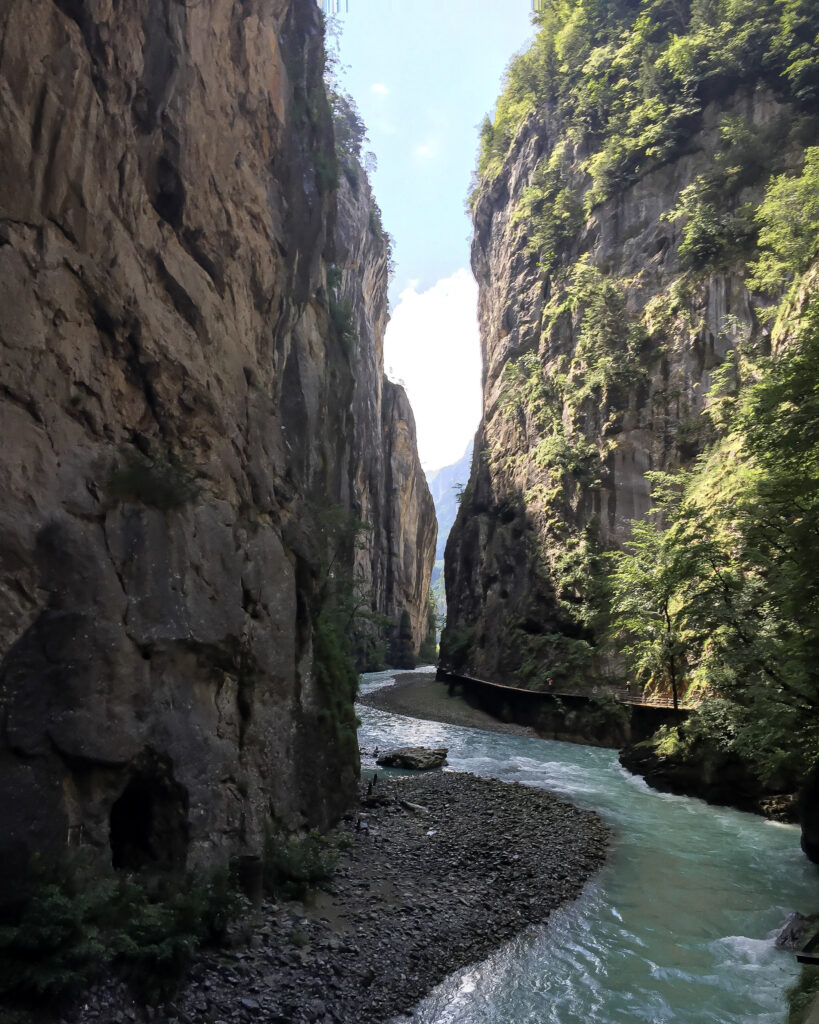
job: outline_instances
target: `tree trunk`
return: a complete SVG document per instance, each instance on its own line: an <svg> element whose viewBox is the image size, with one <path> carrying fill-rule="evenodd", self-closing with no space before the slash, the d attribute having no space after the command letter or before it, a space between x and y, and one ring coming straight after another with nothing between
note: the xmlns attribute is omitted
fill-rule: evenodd
<svg viewBox="0 0 819 1024"><path fill-rule="evenodd" d="M678 708L677 678L675 656L669 652L669 675L672 691L673 707L676 712ZM668 603L665 603L663 610L666 624L666 633L669 640L669 647L671 647L670 641L672 634L672 624L671 617L669 612Z"/></svg>

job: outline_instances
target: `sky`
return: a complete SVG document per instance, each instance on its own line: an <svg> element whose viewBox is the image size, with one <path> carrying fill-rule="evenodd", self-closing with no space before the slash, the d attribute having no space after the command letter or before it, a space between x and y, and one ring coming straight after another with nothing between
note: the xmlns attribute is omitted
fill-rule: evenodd
<svg viewBox="0 0 819 1024"><path fill-rule="evenodd" d="M420 0L410 3L393 0L340 0L338 51L341 89L353 97L368 128L369 146L378 160L371 178L386 230L393 236L396 271L390 289L391 318L385 341L385 365L390 378L405 383L415 414L422 465L430 471L458 461L472 437L480 419L480 359L476 310L477 288L469 268L471 225L465 205L477 156L479 123L494 107L508 60L532 39L531 0Z"/></svg>

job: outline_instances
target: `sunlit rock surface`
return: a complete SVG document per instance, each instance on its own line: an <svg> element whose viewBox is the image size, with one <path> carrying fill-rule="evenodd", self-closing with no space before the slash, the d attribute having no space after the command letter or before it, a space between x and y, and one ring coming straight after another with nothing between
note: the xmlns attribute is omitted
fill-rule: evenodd
<svg viewBox="0 0 819 1024"><path fill-rule="evenodd" d="M528 353L542 366L545 385L567 371L578 353L580 308L551 319L546 310L555 288L538 267L538 257L527 249L528 224L513 216L539 162L549 157L559 129L547 111L523 124L497 179L479 189L474 210L473 269L479 283L479 312L483 366L483 407L470 480L446 549L447 626L442 643L443 661L483 678L545 689L552 675L557 683L580 681L586 672L599 679L602 662L580 668L573 662L572 643L597 639L582 612L589 576L585 568L574 569L565 559L588 539L598 550L622 544L629 536L631 520L645 515L650 505L648 472L691 464L708 438L708 423L702 414L714 371L739 340L764 352L770 344L768 329L753 313L763 299L748 292L741 265L699 275L695 283L675 293L683 271L679 255L682 222L667 216L679 202L680 192L711 167L721 144L720 125L726 116L739 117L754 129L786 122L794 112L762 86L708 104L680 155L621 188L608 201L596 206L562 255L569 266L583 258L624 296L623 317L642 324L645 333L634 366L634 383L587 396L574 408L565 402L554 415L568 441L567 459L584 448L588 454L563 471L540 444L549 436L525 402L516 402L509 384L509 368ZM582 188L584 151L570 150L572 184ZM743 200L759 202L762 186L744 190ZM783 158L797 167L801 151L796 147ZM582 387L583 370L574 379Z"/></svg>
<svg viewBox="0 0 819 1024"><path fill-rule="evenodd" d="M295 823L326 824L354 792L357 764L338 747L313 670L312 627L327 559L327 540L315 527L321 511L334 508L374 526L357 558L367 574L375 609L397 621L408 611L419 643L435 543L434 514L414 447L414 426L405 396L383 383L382 344L386 315L387 253L372 223L368 185L327 185L335 140L324 90L321 15L313 2L208 0L186 5L169 0L15 0L0 13L0 488L0 698L3 707L0 746L0 854L8 880L33 851L76 847L96 862L200 864L259 849L270 813ZM327 268L339 266L358 338L346 346L331 322Z"/></svg>

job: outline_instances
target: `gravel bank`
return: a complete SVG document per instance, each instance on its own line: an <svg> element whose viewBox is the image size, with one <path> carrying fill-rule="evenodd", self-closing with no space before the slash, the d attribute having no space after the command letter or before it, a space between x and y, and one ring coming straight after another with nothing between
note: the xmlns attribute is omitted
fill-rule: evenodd
<svg viewBox="0 0 819 1024"><path fill-rule="evenodd" d="M134 1005L121 988L101 987L85 995L84 1005L65 1021L115 1023L151 1020L165 1024L258 1024L259 1020L274 1024L376 1024L408 1009L449 973L477 960L527 925L545 920L553 909L576 897L605 859L609 831L594 814L578 809L541 790L440 770L410 779L380 779L371 797L362 791L361 808L338 828L348 844L329 890L318 894L313 905L264 903L259 925L244 948L198 954L187 982L171 1005L148 1012ZM406 803L422 806L426 811L407 808Z"/></svg>
<svg viewBox="0 0 819 1024"><path fill-rule="evenodd" d="M477 728L500 733L535 736L536 732L531 728L514 724L504 723L480 709L472 707L462 696L450 695L447 683L437 682L434 671L398 675L394 684L359 697L359 703L394 713L429 721L437 721L460 726Z"/></svg>

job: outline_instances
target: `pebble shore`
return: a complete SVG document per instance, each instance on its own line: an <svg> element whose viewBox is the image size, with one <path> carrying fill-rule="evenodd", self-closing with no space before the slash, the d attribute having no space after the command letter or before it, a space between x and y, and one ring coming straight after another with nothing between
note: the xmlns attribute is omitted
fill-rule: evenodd
<svg viewBox="0 0 819 1024"><path fill-rule="evenodd" d="M265 902L247 946L198 954L186 982L172 1001L158 1009L138 1007L122 986L103 985L91 990L65 1024L153 1022L160 1024L301 1024L378 1024L408 1010L449 973L478 960L527 925L544 921L553 909L576 897L605 859L609 833L599 818L538 789L438 770L415 778L381 779L369 797L362 788L361 807L337 829L347 839L333 881L310 904Z"/></svg>
<svg viewBox="0 0 819 1024"><path fill-rule="evenodd" d="M359 697L359 703L396 714L431 721L436 721L463 727L479 728L486 731L535 737L537 733L532 728L512 723L505 723L479 708L473 707L462 697L451 693L446 683L437 681L435 672L421 671L398 674L392 684Z"/></svg>

